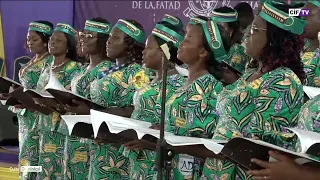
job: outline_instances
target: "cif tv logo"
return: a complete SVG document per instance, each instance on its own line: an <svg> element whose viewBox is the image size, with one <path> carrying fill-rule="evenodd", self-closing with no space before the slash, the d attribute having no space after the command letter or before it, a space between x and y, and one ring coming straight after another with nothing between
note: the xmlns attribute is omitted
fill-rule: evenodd
<svg viewBox="0 0 320 180"><path fill-rule="evenodd" d="M308 16L310 14L310 10L308 9L302 9L294 8L290 8L289 11L289 16Z"/></svg>

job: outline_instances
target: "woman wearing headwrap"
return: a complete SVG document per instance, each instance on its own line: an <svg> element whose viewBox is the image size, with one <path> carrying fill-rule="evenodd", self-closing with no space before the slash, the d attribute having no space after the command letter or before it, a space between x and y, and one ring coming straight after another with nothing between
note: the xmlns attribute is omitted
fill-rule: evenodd
<svg viewBox="0 0 320 180"><path fill-rule="evenodd" d="M141 25L137 22L133 20L127 20L119 19L116 25L112 29L107 44L107 56L116 60L116 65L114 68L106 70L103 78L92 83L90 89L90 96L92 101L106 108L101 111L126 117L130 117L133 110L133 97L136 87L142 87L149 83L149 76L140 64L142 60L142 52L144 48L145 34ZM89 179L129 179L129 160L123 156L118 152L121 145L113 144L110 140L110 142L98 144L96 143L92 145L90 164L90 174ZM90 114L89 109L87 106L82 114Z"/></svg>
<svg viewBox="0 0 320 180"><path fill-rule="evenodd" d="M216 126L218 117L215 110L217 94L221 92L222 88L222 84L213 76L215 70L214 66L219 63L218 61L219 57L224 56L230 47L229 37L222 27L204 17L198 18L191 18L187 28L187 32L184 39L180 45L177 56L179 60L188 65L189 71L188 79L182 87L177 90L166 103L166 114L165 125L166 131L182 136L210 138ZM177 179L197 179L201 175L203 159L192 156L186 154L188 149L184 147L174 147L175 155L173 159L173 171L172 178ZM188 163L188 167L184 166Z"/></svg>
<svg viewBox="0 0 320 180"><path fill-rule="evenodd" d="M85 25L84 30L81 35L82 36L81 45L81 49L83 53L88 55L89 60L89 64L81 69L80 73L72 79L71 84L71 89L74 93L86 98L86 99L90 99L90 84L95 80L97 80L103 77L106 70L113 68L114 64L106 54L106 43L109 37L109 34L112 28L111 24L106 20L102 18L95 18L86 21ZM67 127L65 123L61 123L58 131L62 133L66 137L65 142L65 154L64 167L66 168L64 171L64 179L87 179L88 177L90 165L90 152L89 152L92 141L88 139L84 138L80 138L75 136L69 136ZM67 113L71 112L77 114L77 107L67 105L66 109ZM78 104L78 100L74 100L74 104Z"/></svg>
<svg viewBox="0 0 320 180"><path fill-rule="evenodd" d="M271 163L256 159L252 159L253 162L259 165L265 169L259 170L253 170L248 173L254 176L252 178L257 180L261 179L284 180L282 179L295 180L305 179L308 180L315 180L320 179L320 174L319 168L315 168L309 167L303 165L299 165L291 158L285 155L275 152L269 152L270 156L279 161ZM320 133L320 94L307 102L301 107L298 119L298 123L297 128L304 130ZM283 136L289 137L292 142L292 139L295 144L297 137L291 134L284 134L283 132ZM295 146L297 151L300 151L300 145L298 142ZM320 43L320 32L318 32L318 40Z"/></svg>
<svg viewBox="0 0 320 180"><path fill-rule="evenodd" d="M245 43L246 47L246 53L255 60L256 64L250 69L235 83L235 87L224 102L223 108L219 110L220 117L217 127L213 133L213 139L224 140L229 140L234 137L243 136L243 137L264 140L264 136L269 136L275 131L284 131L284 127L294 127L297 123L297 117L303 102L303 91L301 82L305 79L305 75L301 61L300 53L304 45L304 41L301 35L307 22L295 17L291 17L287 14L290 7L286 4L266 1L263 6L261 11L255 19L251 28L250 33ZM246 171L229 161L223 159L217 155L212 155L211 158L207 158L203 172L203 179L249 179Z"/></svg>
<svg viewBox="0 0 320 180"><path fill-rule="evenodd" d="M19 78L20 82L25 88L30 89L35 89L39 79L42 69L47 62L50 56L48 52L48 42L53 30L53 23L46 21L34 21L29 24L29 26L26 43L28 50L36 55L24 66L20 69L19 74ZM18 105L14 107L10 107L8 108L17 114L19 126L19 146L20 150L19 159L19 166L37 166L39 159L39 144L38 113L31 111L27 109L22 105ZM37 173L25 172L22 175L22 179L35 179Z"/></svg>
<svg viewBox="0 0 320 180"><path fill-rule="evenodd" d="M307 76L306 80L304 84L307 86L320 87L320 52L319 43L317 39L318 33L320 30L320 2L317 0L311 0L306 3L305 8L309 10L310 14L306 17L307 22L306 33L306 39L307 37L309 43L308 47L304 50L302 57L302 61L304 64L304 68Z"/></svg>
<svg viewBox="0 0 320 180"><path fill-rule="evenodd" d="M171 15L165 15L161 22L157 23L151 34L148 37L146 41L146 46L143 52L143 61L146 67L157 71L157 75L155 79L145 86L137 90L134 96L133 102L135 108L130 118L150 122L154 125L159 124L160 119L161 107L159 102L161 102L162 70L162 59L164 54L160 47L162 45L168 42L172 42L175 45L170 50L171 57L170 62L176 63L180 60L177 59L177 51L180 43L183 39L184 34L183 27L181 20ZM155 144L149 143L142 140L135 140L123 145L124 149L123 154L130 159L130 179L136 179L151 180L157 172L156 171L156 158L157 156L155 151L149 149L155 149ZM169 76L167 82L167 94L166 99L170 98L173 93L184 84L184 77L176 73L175 75Z"/></svg>
<svg viewBox="0 0 320 180"><path fill-rule="evenodd" d="M241 41L243 34L241 30L241 28L240 23L238 19L238 15L237 11L229 7L224 6L214 10L211 14L211 20L223 26L230 35L231 41L231 47L227 54L227 55L220 57L222 62L222 65L225 70L225 72L227 71L232 76L226 76L228 82L224 82L227 80L225 79L220 80L225 84L231 84L235 82L242 74L244 71L244 69L239 69L241 65L246 63L250 61L251 58L247 55L245 53L245 48L241 45ZM240 65L235 70L236 73L231 72L233 71L228 71L229 68L234 70L234 69L229 67L232 63L235 68L236 65ZM229 74L224 74L227 75Z"/></svg>
<svg viewBox="0 0 320 180"><path fill-rule="evenodd" d="M77 62L76 43L76 32L69 24L58 23L49 41L49 53L52 55L42 72L39 78L36 90L42 92L49 81L51 73L51 71L55 73L58 80L66 89L70 90L72 78L79 73L80 68ZM57 130L61 122L61 120L59 112L54 112L49 115L42 114L39 121L40 135L39 139L40 143L40 148L39 166L42 166L42 172L38 172L38 179L62 179L63 175L63 162L65 154L64 153L64 136L60 133ZM35 98L34 100L40 105L49 107L56 110L61 110L61 105L56 100L47 98Z"/></svg>

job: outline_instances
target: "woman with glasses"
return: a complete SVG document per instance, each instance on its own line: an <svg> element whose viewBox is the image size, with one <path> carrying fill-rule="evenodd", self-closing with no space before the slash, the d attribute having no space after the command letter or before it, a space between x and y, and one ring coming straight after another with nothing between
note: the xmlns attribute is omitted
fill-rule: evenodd
<svg viewBox="0 0 320 180"><path fill-rule="evenodd" d="M284 179L297 180L304 179L309 180L313 180L320 179L320 174L319 168L315 167L313 168L302 165L298 165L293 159L285 155L273 151L268 154L279 162L271 163L256 159L252 159L253 162L259 165L265 169L259 170L253 170L248 173L253 175L253 179L269 179L280 180ZM304 104L301 108L298 119L298 123L297 128L304 130L320 133L320 94ZM301 145L297 138L294 134L283 133L280 135L296 149L293 150L300 152L301 148ZM320 32L318 32L318 40L320 44Z"/></svg>
<svg viewBox="0 0 320 180"><path fill-rule="evenodd" d="M306 80L304 84L307 86L320 87L320 54L319 43L317 39L318 33L320 30L320 2L317 0L309 0L304 7L304 8L309 10L310 14L306 17L307 22L306 31L305 35L308 40L308 47L304 49L302 57L301 57L304 64L304 68L306 73Z"/></svg>
<svg viewBox="0 0 320 180"><path fill-rule="evenodd" d="M90 85L93 81L103 77L104 76L103 72L113 67L114 65L110 58L107 57L106 52L106 43L109 37L109 34L112 28L111 24L106 20L102 18L92 18L94 19L87 20L83 31L81 34L81 50L83 54L87 54L89 59L89 64L82 68L80 72L77 76L74 76L71 82L71 89L74 93L86 98L86 99L90 99ZM65 152L64 167L67 169L64 169L64 179L88 179L90 160L90 151L91 140L85 138L81 138L74 136L69 136L68 131L66 124L62 122L59 127L58 132L60 132L66 137L65 142ZM67 105L66 112L69 113L77 114L77 107L74 107ZM76 100L73 101L77 104Z"/></svg>
<svg viewBox="0 0 320 180"><path fill-rule="evenodd" d="M303 32L306 22L296 17L291 17L287 14L290 7L289 5L282 3L267 1L263 4L260 14L255 18L251 27L250 33L245 41L246 53L254 59L250 69L235 83L235 86L221 106L225 108L219 109L220 118L216 128L213 133L213 139L222 140L228 140L240 136L250 138L264 140L274 144L263 137L270 137L273 131L285 131L283 127L294 127L297 123L297 117L300 109L303 103L303 94L302 83L305 79L305 75L300 57L300 53L304 45L303 37L300 36ZM207 158L204 168L202 179L248 179L249 177L246 171L230 162L217 155L212 154L211 158ZM282 19L287 19L287 21L279 21Z"/></svg>

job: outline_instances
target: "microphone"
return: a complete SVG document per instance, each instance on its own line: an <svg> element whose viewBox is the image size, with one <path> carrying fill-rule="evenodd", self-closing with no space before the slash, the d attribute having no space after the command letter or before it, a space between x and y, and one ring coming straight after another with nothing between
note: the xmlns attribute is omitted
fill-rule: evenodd
<svg viewBox="0 0 320 180"><path fill-rule="evenodd" d="M167 43L161 45L160 47L162 50L166 58L166 59L170 61L171 57L170 50L173 46L174 48L174 45L172 41L168 41Z"/></svg>

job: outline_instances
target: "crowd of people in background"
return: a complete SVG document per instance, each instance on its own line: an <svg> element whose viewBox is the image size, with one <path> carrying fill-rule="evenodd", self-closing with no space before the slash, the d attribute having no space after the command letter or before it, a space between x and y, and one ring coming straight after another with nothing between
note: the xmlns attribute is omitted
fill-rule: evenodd
<svg viewBox="0 0 320 180"><path fill-rule="evenodd" d="M133 19L121 19L114 25L104 18L98 17L87 20L83 30L77 31L71 25L60 23L54 26L50 21L35 21L30 23L25 46L35 55L19 72L20 83L26 88L42 92L49 81L51 72L55 72L56 77L64 88L88 99L104 108L99 111L148 122L154 124L149 128L160 129L161 112L162 60L164 53L160 46L168 42L174 43L170 50L171 58L168 66L167 89L165 112L165 130L180 136L195 137L222 140L229 140L235 137L243 137L257 139L296 151L299 145L297 138L284 127L296 127L301 129L320 133L320 94L312 99L305 99L303 86L320 87L320 0L313 0L288 4L280 1L265 0L260 2L258 14L254 14L249 4L241 2L234 7L220 7L213 10L210 17L197 16L192 18L185 24L177 17L166 14L161 21L155 24L151 34L146 34L141 24ZM144 140L134 140L122 145L100 133L96 140L69 135L68 128L60 115L90 115L90 105L74 99L73 104L60 104L57 100L48 98L33 98L37 106L50 108L55 111L47 116L23 103L8 108L17 115L19 124L19 166L42 166L42 172L21 172L21 179L34 180L70 180L90 179L95 180L109 179L114 180L151 180L157 178L156 155L157 144ZM175 153L172 163L171 179L231 180L242 179L260 179L289 180L302 179L309 180L320 179L319 167L299 166L293 159L277 152L269 152L278 162L267 162L257 159L252 159L253 163L260 165L264 169L248 171L201 146L180 146L172 148ZM289 8L303 8L310 9L310 15L304 18L288 16ZM180 164L185 162L192 162L192 170L181 171ZM180 74L176 67L185 69L189 74ZM2 99L8 98L8 94L1 94Z"/></svg>

